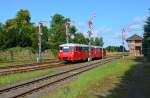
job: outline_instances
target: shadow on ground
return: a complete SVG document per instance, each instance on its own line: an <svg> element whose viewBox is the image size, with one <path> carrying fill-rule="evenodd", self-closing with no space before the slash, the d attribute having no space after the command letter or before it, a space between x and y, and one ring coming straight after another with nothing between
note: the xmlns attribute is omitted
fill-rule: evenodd
<svg viewBox="0 0 150 98"><path fill-rule="evenodd" d="M102 96L103 95L97 95L97 98L150 98L150 62L145 62L144 63L143 58L135 58L137 59L133 59L138 63L131 68L131 69L127 71L123 77L121 77L121 82L118 84L116 84L117 86L107 94Z"/></svg>

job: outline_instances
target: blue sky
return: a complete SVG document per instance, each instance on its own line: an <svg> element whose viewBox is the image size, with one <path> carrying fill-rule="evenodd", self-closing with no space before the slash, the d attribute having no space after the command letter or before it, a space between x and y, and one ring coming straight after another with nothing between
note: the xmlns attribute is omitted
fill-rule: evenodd
<svg viewBox="0 0 150 98"><path fill-rule="evenodd" d="M96 17L93 22L94 26L94 32L93 37L99 36L103 36L105 44L105 46L112 45L120 45L121 43L121 35L120 37L121 28L126 27L130 27L128 28L133 29L125 33L126 37L128 37L135 33L142 35L143 31L142 28L149 11L148 10L150 7L150 0L2 0L0 4L0 22L4 23L6 20L15 17L17 11L21 9L27 9L30 11L32 20L33 22L37 22L43 20L49 21L50 23L51 18L50 17L56 13L59 13L65 16L71 18L74 22L74 24L72 24L77 26L79 31L83 32L86 37L87 35L87 21L91 16L94 13L96 13Z"/></svg>

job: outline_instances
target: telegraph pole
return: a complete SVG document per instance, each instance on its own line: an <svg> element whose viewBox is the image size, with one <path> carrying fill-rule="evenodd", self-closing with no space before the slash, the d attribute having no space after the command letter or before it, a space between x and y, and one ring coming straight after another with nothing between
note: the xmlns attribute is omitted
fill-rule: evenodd
<svg viewBox="0 0 150 98"><path fill-rule="evenodd" d="M102 58L103 60L103 55L104 57L103 52L103 42L101 47L102 49ZM102 33L101 31L100 33ZM101 36L100 38L102 38ZM100 42L100 44L101 44L101 43Z"/></svg>
<svg viewBox="0 0 150 98"><path fill-rule="evenodd" d="M102 46L102 60L103 58L103 44Z"/></svg>
<svg viewBox="0 0 150 98"><path fill-rule="evenodd" d="M41 35L42 37L41 28L41 23L39 22L38 30L39 28L38 37L38 42L39 40L38 45L39 48L38 53L37 62L40 63L41 61Z"/></svg>
<svg viewBox="0 0 150 98"><path fill-rule="evenodd" d="M92 16L88 21L89 30L88 31L89 43L88 44L89 50L89 54L88 61L90 62L92 59L91 55L92 57L91 52L91 38L93 27L93 21L92 23L93 19L97 16L93 15Z"/></svg>
<svg viewBox="0 0 150 98"><path fill-rule="evenodd" d="M69 22L66 22L66 26L65 24L66 30L66 41L67 45L69 42L69 35L68 30L69 32L68 28L69 30Z"/></svg>
<svg viewBox="0 0 150 98"><path fill-rule="evenodd" d="M41 30L42 32L41 27L42 24L47 24L47 22L45 21L42 21L38 22L38 31L39 29L38 36L38 48L39 46L38 52L37 63L41 63L42 61L41 51L42 47L41 48L42 44L41 46L42 42L42 38L41 40L42 33Z"/></svg>
<svg viewBox="0 0 150 98"><path fill-rule="evenodd" d="M123 28L121 32L122 36L122 45L123 49L122 47L123 56L123 60L124 58L124 38L125 28Z"/></svg>

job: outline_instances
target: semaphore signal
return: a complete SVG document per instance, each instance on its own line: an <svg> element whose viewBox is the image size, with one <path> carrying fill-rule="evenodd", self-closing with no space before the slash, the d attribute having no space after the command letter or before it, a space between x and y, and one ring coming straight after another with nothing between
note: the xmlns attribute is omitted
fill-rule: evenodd
<svg viewBox="0 0 150 98"><path fill-rule="evenodd" d="M93 14L89 20L88 21L88 32L89 42L88 47L89 45L89 54L88 61L91 61L91 37L93 30L93 21L96 16L96 14Z"/></svg>

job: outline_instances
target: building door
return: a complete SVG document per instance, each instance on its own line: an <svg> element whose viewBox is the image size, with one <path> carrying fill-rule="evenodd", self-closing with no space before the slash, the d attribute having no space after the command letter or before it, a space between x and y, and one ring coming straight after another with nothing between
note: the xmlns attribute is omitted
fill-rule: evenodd
<svg viewBox="0 0 150 98"><path fill-rule="evenodd" d="M134 56L141 56L142 52L141 50L141 46L136 46L135 49L136 54L135 52L136 55Z"/></svg>

